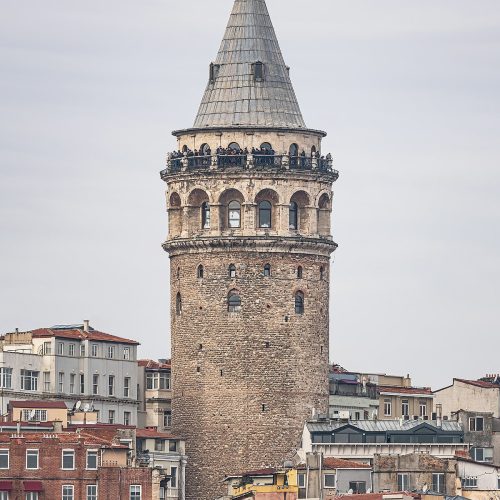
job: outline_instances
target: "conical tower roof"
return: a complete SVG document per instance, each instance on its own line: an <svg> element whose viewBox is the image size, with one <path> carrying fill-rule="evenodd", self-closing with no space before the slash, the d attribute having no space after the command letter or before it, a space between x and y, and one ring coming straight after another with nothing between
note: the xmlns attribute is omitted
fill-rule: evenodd
<svg viewBox="0 0 500 500"><path fill-rule="evenodd" d="M305 123L303 119L289 75L289 70L284 61L267 8L265 0L236 0L212 71L210 80L204 95L194 124L194 128L216 127L253 126L288 128L305 128ZM257 63L263 63L261 75Z"/></svg>

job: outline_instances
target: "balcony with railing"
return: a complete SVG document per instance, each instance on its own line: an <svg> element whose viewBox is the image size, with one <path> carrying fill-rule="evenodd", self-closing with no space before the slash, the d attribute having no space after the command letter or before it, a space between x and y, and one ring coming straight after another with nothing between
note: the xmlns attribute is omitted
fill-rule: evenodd
<svg viewBox="0 0 500 500"><path fill-rule="evenodd" d="M339 172L333 168L333 160L330 154L326 157L312 156L295 156L272 154L222 154L198 156L188 156L187 154L181 157L169 157L167 160L167 168L160 172L162 179L166 180L169 176L185 172L234 169L237 170L263 170L270 169L288 171L318 172L328 174L332 176L334 182L338 178Z"/></svg>

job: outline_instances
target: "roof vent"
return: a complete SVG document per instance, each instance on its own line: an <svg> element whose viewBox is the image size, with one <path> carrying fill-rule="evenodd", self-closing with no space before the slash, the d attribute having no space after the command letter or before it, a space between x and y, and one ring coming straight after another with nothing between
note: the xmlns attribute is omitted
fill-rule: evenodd
<svg viewBox="0 0 500 500"><path fill-rule="evenodd" d="M210 66L209 79L210 83L214 83L218 76L220 68L220 66L219 64L211 63Z"/></svg>
<svg viewBox="0 0 500 500"><path fill-rule="evenodd" d="M252 72L254 79L254 81L259 82L265 81L264 80L264 64L259 61L252 64Z"/></svg>

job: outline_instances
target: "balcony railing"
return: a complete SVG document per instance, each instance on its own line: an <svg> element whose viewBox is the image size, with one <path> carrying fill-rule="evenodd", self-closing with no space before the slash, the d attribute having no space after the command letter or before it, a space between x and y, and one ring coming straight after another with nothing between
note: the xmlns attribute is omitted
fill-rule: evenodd
<svg viewBox="0 0 500 500"><path fill-rule="evenodd" d="M324 158L305 156L271 155L264 155L239 154L235 155L193 156L188 156L172 158L167 159L167 168L159 173L163 179L170 175L185 171L232 168L251 169L255 168L262 169L271 168L285 170L302 171L317 171L327 173L333 175L335 181L339 175L337 170L333 169L333 159L330 157Z"/></svg>

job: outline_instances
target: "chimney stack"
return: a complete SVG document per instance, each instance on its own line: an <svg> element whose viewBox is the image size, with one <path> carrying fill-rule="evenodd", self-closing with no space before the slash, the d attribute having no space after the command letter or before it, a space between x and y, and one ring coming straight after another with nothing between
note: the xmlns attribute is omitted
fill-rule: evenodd
<svg viewBox="0 0 500 500"><path fill-rule="evenodd" d="M84 320L83 323L83 328L84 332L88 333L89 331L89 320Z"/></svg>

